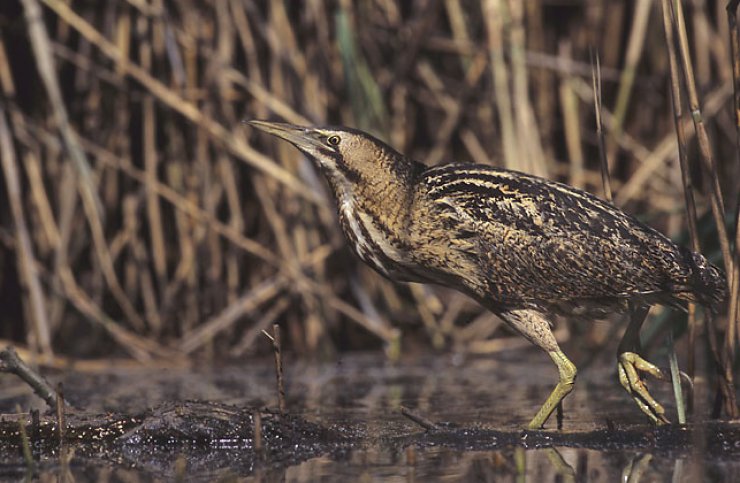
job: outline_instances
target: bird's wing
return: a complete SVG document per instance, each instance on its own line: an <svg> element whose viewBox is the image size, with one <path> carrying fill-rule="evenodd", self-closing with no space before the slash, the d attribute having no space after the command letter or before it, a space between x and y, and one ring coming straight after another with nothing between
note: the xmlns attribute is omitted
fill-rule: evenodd
<svg viewBox="0 0 740 483"><path fill-rule="evenodd" d="M521 302L553 302L580 299L619 298L674 291L672 285L686 276L679 249L663 235L596 197L565 185L518 173L481 166L450 165L428 170L421 179L427 194L449 227L452 245L475 256L490 284L489 291L494 297Z"/></svg>

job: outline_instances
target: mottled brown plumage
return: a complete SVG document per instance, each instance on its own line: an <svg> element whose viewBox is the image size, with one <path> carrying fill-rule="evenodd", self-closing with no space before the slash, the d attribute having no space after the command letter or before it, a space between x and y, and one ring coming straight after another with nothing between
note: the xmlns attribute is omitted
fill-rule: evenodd
<svg viewBox="0 0 740 483"><path fill-rule="evenodd" d="M347 128L312 128L252 120L250 125L287 140L315 160L328 180L337 202L341 226L355 254L377 271L391 280L442 284L464 292L501 317L525 337L548 352L558 368L561 381L529 425L540 428L558 403L571 391L577 370L557 346L549 325L555 313L595 316L611 311L631 309L633 318L619 350L619 379L647 415L657 423L666 421L662 407L651 397L638 375L639 370L662 378L659 370L637 355L639 327L652 303L679 305L688 300L714 308L722 299L726 290L723 275L702 256L674 244L667 237L597 197L571 187L517 172L480 165L452 164L427 168L365 133Z"/></svg>

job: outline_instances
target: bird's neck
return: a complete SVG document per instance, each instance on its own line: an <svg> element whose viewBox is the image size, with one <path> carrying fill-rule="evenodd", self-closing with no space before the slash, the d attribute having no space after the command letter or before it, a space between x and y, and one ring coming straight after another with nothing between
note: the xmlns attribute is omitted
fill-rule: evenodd
<svg viewBox="0 0 740 483"><path fill-rule="evenodd" d="M423 169L423 165L398 154L391 159L383 159L370 171L356 170L353 177L348 177L344 174L328 175L328 179L341 212L349 210L357 211L372 217L378 222L394 230L400 229L405 221L414 197L415 179Z"/></svg>

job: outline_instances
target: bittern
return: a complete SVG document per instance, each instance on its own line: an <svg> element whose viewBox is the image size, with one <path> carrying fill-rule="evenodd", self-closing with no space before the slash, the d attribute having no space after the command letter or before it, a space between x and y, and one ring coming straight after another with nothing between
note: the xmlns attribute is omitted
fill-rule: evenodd
<svg viewBox="0 0 740 483"><path fill-rule="evenodd" d="M529 424L532 429L541 428L561 401L572 391L578 369L560 349L550 326L555 314L596 317L612 311L629 312L630 321L617 354L619 380L643 412L657 424L668 423L663 407L650 394L640 373L662 378L662 371L639 355L639 330L652 304L680 305L689 301L713 308L723 300L727 285L720 271L699 254L674 244L669 238L608 203L588 193L560 183L513 171L484 165L452 164L428 167L401 154L379 140L359 130L328 127L305 127L275 122L251 121L250 126L288 141L315 161L328 181L337 204L341 227L353 251L378 273L394 281L430 283L452 287L476 300L549 355L557 367L560 380Z"/></svg>

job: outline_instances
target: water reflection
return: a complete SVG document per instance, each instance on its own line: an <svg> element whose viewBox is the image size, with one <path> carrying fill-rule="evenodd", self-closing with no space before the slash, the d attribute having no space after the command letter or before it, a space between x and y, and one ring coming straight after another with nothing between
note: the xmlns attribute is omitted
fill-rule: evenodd
<svg viewBox="0 0 740 483"><path fill-rule="evenodd" d="M691 439L666 441L683 433L653 433L617 384L612 364L583 371L573 395L566 401L564 427L567 434L554 432L531 433L520 430L552 387L555 373L539 352L518 351L485 359L463 359L452 356L440 356L389 364L379 355L348 356L333 364L286 364L288 410L346 435L353 442L320 455L311 454L293 461L246 465L238 449L219 459L218 454L193 456L166 452L143 462L136 453L119 452L116 456L70 454L64 461L57 458L39 461L33 477L45 481L157 481L161 480L224 481L500 481L524 482L557 481L732 481L740 468L738 441L730 440L706 453L699 447L691 449ZM90 412L136 413L165 402L198 399L251 407L276 404L274 378L270 361L257 364L190 370L150 371L113 370L94 374L68 373L50 377L53 383L62 380L71 403ZM428 433L400 413L399 407L408 406L444 428L438 435ZM23 479L25 468L20 460L0 460L0 478ZM608 418L622 435L619 446L599 437L609 433ZM0 411L9 412L10 399L3 399L5 379L0 379ZM650 388L662 401L670 401L670 387ZM13 392L12 404L33 405L31 395L24 399Z"/></svg>

